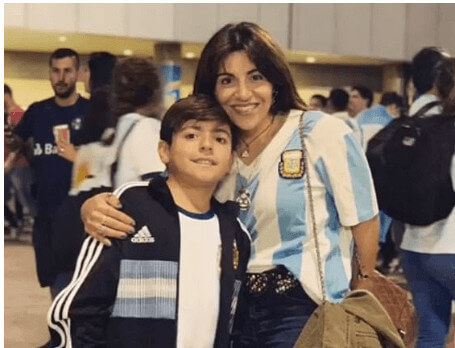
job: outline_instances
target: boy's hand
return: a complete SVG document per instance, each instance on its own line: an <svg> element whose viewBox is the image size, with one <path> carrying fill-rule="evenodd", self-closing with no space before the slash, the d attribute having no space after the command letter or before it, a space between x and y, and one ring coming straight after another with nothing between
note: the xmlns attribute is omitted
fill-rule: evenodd
<svg viewBox="0 0 455 348"><path fill-rule="evenodd" d="M85 230L91 236L107 246L111 245L110 241L107 237L119 239L126 239L128 234L134 233L134 220L124 213L120 211L121 205L117 197L110 193L101 193L85 201L81 208L81 217L84 224Z"/></svg>

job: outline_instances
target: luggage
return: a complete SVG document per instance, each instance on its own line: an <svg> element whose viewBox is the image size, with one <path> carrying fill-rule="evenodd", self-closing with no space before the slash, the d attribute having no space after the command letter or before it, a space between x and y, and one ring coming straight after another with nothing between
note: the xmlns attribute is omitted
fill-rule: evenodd
<svg viewBox="0 0 455 348"><path fill-rule="evenodd" d="M393 218L400 221L414 225L425 226L448 216L455 204L455 193L453 189L450 174L451 159L455 151L455 115L438 115L426 117L421 117L439 102L434 102L426 105L412 117L405 116L394 120L374 136L369 142L366 154L372 173L380 209Z"/></svg>

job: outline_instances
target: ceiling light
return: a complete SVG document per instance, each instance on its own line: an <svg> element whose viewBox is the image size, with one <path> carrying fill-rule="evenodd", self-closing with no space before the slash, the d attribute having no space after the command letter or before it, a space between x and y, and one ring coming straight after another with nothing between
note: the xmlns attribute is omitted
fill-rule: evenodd
<svg viewBox="0 0 455 348"><path fill-rule="evenodd" d="M133 53L133 51L129 49L125 49L123 52L124 55L127 56L131 56Z"/></svg>
<svg viewBox="0 0 455 348"><path fill-rule="evenodd" d="M62 35L63 36L60 36L58 40L61 42L63 42L67 41L67 37Z"/></svg>
<svg viewBox="0 0 455 348"><path fill-rule="evenodd" d="M304 60L308 63L314 63L316 62L316 58L311 56L309 57L308 57Z"/></svg>
<svg viewBox="0 0 455 348"><path fill-rule="evenodd" d="M195 57L195 53L193 52L188 52L186 53L185 54L185 58L191 59Z"/></svg>

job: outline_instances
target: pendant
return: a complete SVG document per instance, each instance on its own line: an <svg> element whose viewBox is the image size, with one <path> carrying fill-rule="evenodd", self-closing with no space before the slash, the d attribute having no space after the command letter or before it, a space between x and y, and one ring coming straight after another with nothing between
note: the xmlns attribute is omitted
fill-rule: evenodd
<svg viewBox="0 0 455 348"><path fill-rule="evenodd" d="M238 194L236 200L236 201L239 205L240 210L247 211L245 210L249 210L251 203L251 198L250 200L251 195L249 191L245 188L241 188L238 192Z"/></svg>
<svg viewBox="0 0 455 348"><path fill-rule="evenodd" d="M243 158L248 158L250 154L249 153L248 149L247 148L241 153L240 157Z"/></svg>

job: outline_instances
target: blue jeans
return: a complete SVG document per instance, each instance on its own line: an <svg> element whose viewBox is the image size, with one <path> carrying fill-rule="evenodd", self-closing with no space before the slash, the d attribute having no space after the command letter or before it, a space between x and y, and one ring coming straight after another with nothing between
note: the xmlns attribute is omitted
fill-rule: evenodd
<svg viewBox="0 0 455 348"><path fill-rule="evenodd" d="M293 347L305 324L317 306L315 302L308 297L300 285L283 295L279 295L270 290L262 295L247 295L245 308L238 308L244 316L240 319L241 325L241 332L238 332L234 340L234 347L289 348Z"/></svg>
<svg viewBox="0 0 455 348"><path fill-rule="evenodd" d="M418 338L416 348L441 348L445 347L445 341L450 328L451 312L451 303L455 298L455 254L431 254L419 253L402 250L402 264L407 280L410 285L419 325Z"/></svg>
<svg viewBox="0 0 455 348"><path fill-rule="evenodd" d="M31 168L27 166L23 167L15 167L11 169L10 173L11 177L11 181L16 191L17 197L24 210L24 214L28 214L32 216L36 216L36 205L35 200L32 194L32 186L34 178L33 173Z"/></svg>

